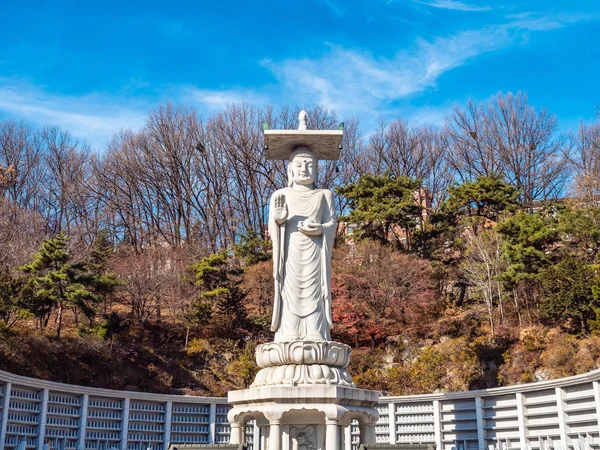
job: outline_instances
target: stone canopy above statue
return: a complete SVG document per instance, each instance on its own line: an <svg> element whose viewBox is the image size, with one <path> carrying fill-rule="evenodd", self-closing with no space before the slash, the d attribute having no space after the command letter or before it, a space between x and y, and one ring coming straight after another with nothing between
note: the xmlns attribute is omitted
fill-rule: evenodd
<svg viewBox="0 0 600 450"><path fill-rule="evenodd" d="M291 154L299 147L307 147L315 154L318 160L335 160L339 159L342 147L343 123L340 123L338 130L307 130L307 114L303 109L299 115L299 126L298 130L269 130L264 123L264 133L266 156L266 160L288 160Z"/></svg>
<svg viewBox="0 0 600 450"><path fill-rule="evenodd" d="M287 160L296 148L301 147L307 147L316 155L319 160L335 160L339 159L342 145L343 130L264 130L266 157L269 160Z"/></svg>

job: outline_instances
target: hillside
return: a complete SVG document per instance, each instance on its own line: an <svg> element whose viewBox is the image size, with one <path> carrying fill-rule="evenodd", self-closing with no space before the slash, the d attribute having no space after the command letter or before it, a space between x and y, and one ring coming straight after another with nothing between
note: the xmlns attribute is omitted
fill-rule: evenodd
<svg viewBox="0 0 600 450"><path fill-rule="evenodd" d="M256 344L273 338L269 329L273 297L271 251L266 224L267 200L275 188L286 185L286 169L280 161L264 161L261 123L267 121L270 128L285 127L296 114L292 109L262 110L251 105L233 105L203 121L192 108L167 104L151 112L142 130L118 132L104 153L94 153L65 130L51 126L38 130L21 122L0 120L0 369L19 374L70 383L119 389L223 395L229 390L249 386L256 371L253 354ZM413 127L398 118L363 139L357 120L346 121L341 161L319 165L318 185L335 191L339 227L332 261L333 338L353 347L350 371L359 387L383 390L392 395L475 389L561 377L600 368L600 209L598 201L600 130L598 123L584 124L568 139L558 132L557 118L528 104L526 95L507 93L482 104L469 103L449 114L445 128ZM308 111L315 129L334 129L339 122L336 113L316 106Z"/></svg>
<svg viewBox="0 0 600 450"><path fill-rule="evenodd" d="M381 390L391 395L467 390L556 378L581 373L600 367L600 336L569 333L568 321L553 325L543 320L518 326L509 319L515 313L506 305L504 323L496 310L498 322L492 338L485 307L477 297L467 297L460 306L440 296L437 275L428 261L368 241L350 246L341 245L336 251L334 261L334 338L354 347L350 371L359 387ZM37 329L29 318L2 333L0 344L0 369L23 375L62 382L100 387L164 393L188 393L200 395L225 395L228 390L249 386L256 371L253 353L254 346L271 338L264 327L270 312L270 265L268 261L255 264L235 281L243 291L244 307L241 327L227 330L219 329L230 316L215 317L217 325L191 326L189 330L171 316L151 317L141 321L132 317L115 294L111 302L114 312L94 319L94 325L75 325L72 311L66 313L64 329L59 339L51 328ZM352 247L352 259L347 259ZM56 320L51 316L49 326Z"/></svg>

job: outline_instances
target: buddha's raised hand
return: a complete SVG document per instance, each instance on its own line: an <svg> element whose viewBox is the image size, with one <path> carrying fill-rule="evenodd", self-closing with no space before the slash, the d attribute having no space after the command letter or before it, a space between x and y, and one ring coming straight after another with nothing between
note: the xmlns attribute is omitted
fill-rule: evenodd
<svg viewBox="0 0 600 450"><path fill-rule="evenodd" d="M279 194L274 197L274 206L272 214L275 221L279 224L285 221L288 215L288 211L284 194Z"/></svg>

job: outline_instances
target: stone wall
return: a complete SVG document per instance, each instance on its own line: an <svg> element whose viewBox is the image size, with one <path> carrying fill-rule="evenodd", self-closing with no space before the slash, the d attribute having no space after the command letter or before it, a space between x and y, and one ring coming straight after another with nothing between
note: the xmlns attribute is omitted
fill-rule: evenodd
<svg viewBox="0 0 600 450"><path fill-rule="evenodd" d="M228 406L225 398L176 396L91 388L44 381L0 371L0 439L6 449L16 449L18 442L25 438L28 449L42 449L45 442L50 448L71 449L90 449L165 450L168 443L225 443L229 441ZM431 443L444 450L487 450L490 445L510 449L535 450L575 448L588 443L592 449L600 449L600 369L583 375L530 384L468 392L397 397L381 397L378 407L380 418L376 428L377 443ZM260 439L257 427L250 425L245 433L251 449L259 450ZM358 445L355 427L346 441Z"/></svg>

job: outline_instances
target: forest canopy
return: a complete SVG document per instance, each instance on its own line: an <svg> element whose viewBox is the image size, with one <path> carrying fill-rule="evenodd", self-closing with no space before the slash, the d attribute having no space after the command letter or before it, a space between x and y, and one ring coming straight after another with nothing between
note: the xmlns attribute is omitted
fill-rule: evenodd
<svg viewBox="0 0 600 450"><path fill-rule="evenodd" d="M150 112L142 129L118 131L104 149L95 149L58 126L37 127L20 120L0 119L0 369L67 382L162 392L182 389L219 395L250 383L256 369L252 353L255 343L268 340L273 288L267 221L269 195L288 181L284 162L265 160L262 127L296 129L299 107L259 108L250 104L233 105L206 118L192 108L168 103ZM346 118L341 160L320 162L318 185L335 191L339 226L333 263L333 337L355 348L350 371L359 385L396 394L468 389L564 376L600 367L600 122L582 123L575 133L563 133L554 114L531 106L525 93L500 93L491 101L458 106L447 116L443 127L415 126L402 118L380 123L375 130L362 131L358 118ZM342 120L334 111L317 106L308 109L309 129L336 129ZM126 368L120 375L102 373L113 361ZM68 352L74 368L67 372L56 359Z"/></svg>

